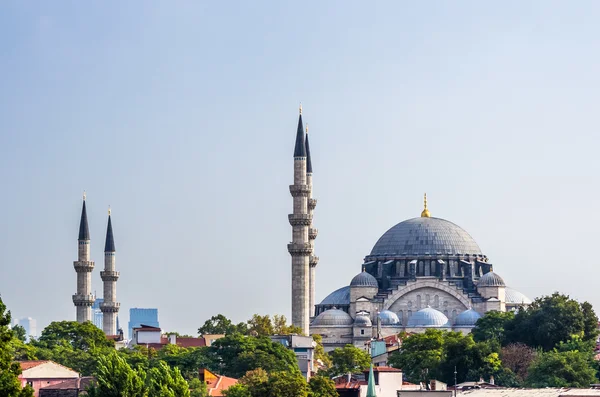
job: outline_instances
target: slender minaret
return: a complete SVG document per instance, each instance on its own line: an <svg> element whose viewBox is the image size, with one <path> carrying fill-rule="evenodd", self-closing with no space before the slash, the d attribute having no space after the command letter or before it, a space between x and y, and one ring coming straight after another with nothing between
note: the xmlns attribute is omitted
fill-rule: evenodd
<svg viewBox="0 0 600 397"><path fill-rule="evenodd" d="M79 230L78 245L78 260L74 262L74 267L77 274L77 290L76 294L72 296L73 302L76 308L76 317L78 322L81 323L88 321L92 321L92 312L91 308L95 300L91 290L91 273L94 268L94 262L90 260L90 237L87 217L86 204L86 196L84 191L83 200L83 204Z"/></svg>
<svg viewBox="0 0 600 397"><path fill-rule="evenodd" d="M312 172L313 174L308 134L308 123L306 129L305 145L307 158L306 162L307 176L307 184L309 188L308 199L307 204L308 208L308 212L311 218L311 223L309 227L309 241L311 245L311 254L309 258L309 311L310 317L314 317L315 311L315 286L316 268L319 258L314 255L314 241L316 238L318 233L318 229L314 228L312 224L313 213L317 203L317 200L313 198L312 191Z"/></svg>
<svg viewBox="0 0 600 397"><path fill-rule="evenodd" d="M288 216L292 229L292 241L288 246L288 250L292 258L292 324L300 328L304 335L309 335L309 324L310 320L309 297L310 293L309 286L310 273L309 268L309 260L312 250L309 240L309 228L312 218L308 211L308 198L310 191L307 181L307 156L305 142L305 137L302 119L302 106L300 110L294 153L294 184L290 186L290 192L293 198L293 213Z"/></svg>
<svg viewBox="0 0 600 397"><path fill-rule="evenodd" d="M115 246L114 242L111 218L111 211L109 207L108 214L108 222L105 246L105 264L104 271L100 272L103 283L103 296L104 300L100 305L100 309L103 314L103 330L106 335L117 335L117 314L120 307L120 303L116 302L116 283L119 277L119 272L115 271Z"/></svg>

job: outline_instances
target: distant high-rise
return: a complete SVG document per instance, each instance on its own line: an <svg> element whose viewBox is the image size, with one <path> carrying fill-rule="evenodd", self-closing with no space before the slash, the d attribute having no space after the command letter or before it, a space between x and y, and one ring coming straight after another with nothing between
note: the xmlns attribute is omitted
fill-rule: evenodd
<svg viewBox="0 0 600 397"><path fill-rule="evenodd" d="M100 309L100 304L105 300L102 298L96 298L94 303L92 306L92 312L93 324L100 329L103 329L103 314L101 310Z"/></svg>
<svg viewBox="0 0 600 397"><path fill-rule="evenodd" d="M139 327L142 324L155 327L159 327L158 314L158 308L130 308L130 320L128 325L129 331L129 338L133 337L133 328Z"/></svg>
<svg viewBox="0 0 600 397"><path fill-rule="evenodd" d="M36 320L30 317L26 317L28 318L23 318L16 321L14 323L24 328L26 333L25 334L27 339L25 340L28 342L30 341L31 337L37 337L37 324Z"/></svg>

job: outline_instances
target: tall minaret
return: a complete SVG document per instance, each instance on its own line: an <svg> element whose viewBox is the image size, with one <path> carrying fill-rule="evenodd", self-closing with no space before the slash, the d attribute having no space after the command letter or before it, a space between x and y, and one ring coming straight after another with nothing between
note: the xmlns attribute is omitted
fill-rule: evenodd
<svg viewBox="0 0 600 397"><path fill-rule="evenodd" d="M94 262L90 260L90 238L86 208L86 196L84 191L83 200L83 204L79 230L78 245L78 260L74 262L74 267L77 274L77 290L76 294L72 296L73 302L76 308L76 316L79 323L87 321L92 321L92 314L91 307L94 303L95 299L91 291L91 273L94 268Z"/></svg>
<svg viewBox="0 0 600 397"><path fill-rule="evenodd" d="M312 223L313 213L317 203L317 200L313 198L312 191L312 166L310 149L308 135L308 123L306 129L305 145L307 158L306 162L307 176L307 184L309 188L308 199L307 204L308 208L308 212L311 218L311 223L309 229L309 241L311 245L311 254L309 258L309 311L310 317L313 317L315 313L315 286L316 268L319 258L314 255L314 241L316 238L318 233L318 229L312 227Z"/></svg>
<svg viewBox="0 0 600 397"><path fill-rule="evenodd" d="M310 190L307 180L307 156L305 144L305 137L302 119L302 107L300 106L300 113L295 144L294 157L294 184L290 186L290 192L293 198L293 213L288 216L292 229L292 241L288 246L288 250L292 258L292 325L299 327L304 335L309 335L309 324L310 320L309 299L310 292L309 287L309 260L312 250L309 240L309 228L312 218L308 211L308 198Z"/></svg>
<svg viewBox="0 0 600 397"><path fill-rule="evenodd" d="M115 271L115 246L114 242L111 218L111 211L109 207L108 214L108 222L105 246L105 264L104 271L100 272L103 283L103 295L104 301L100 305L100 309L103 314L103 330L106 335L117 335L117 330L116 325L118 312L120 307L120 303L116 302L116 283L119 277L119 272Z"/></svg>

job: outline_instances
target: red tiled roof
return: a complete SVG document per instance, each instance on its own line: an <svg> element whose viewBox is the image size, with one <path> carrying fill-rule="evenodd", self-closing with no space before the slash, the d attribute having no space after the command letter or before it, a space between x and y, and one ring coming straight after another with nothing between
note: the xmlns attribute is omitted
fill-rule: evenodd
<svg viewBox="0 0 600 397"><path fill-rule="evenodd" d="M186 348L191 347L202 347L206 346L206 342L204 338L186 337L177 337L176 340L176 344L177 346Z"/></svg>
<svg viewBox="0 0 600 397"><path fill-rule="evenodd" d="M47 390L53 389L66 390L85 390L92 381L94 381L94 377L91 377L83 377L75 379L67 380L63 382L45 387L41 388Z"/></svg>
<svg viewBox="0 0 600 397"><path fill-rule="evenodd" d="M24 371L35 367L45 363L50 362L49 360L35 360L33 361L20 361L19 363L22 371Z"/></svg>
<svg viewBox="0 0 600 397"><path fill-rule="evenodd" d="M375 366L377 367L373 367L373 371L376 372L402 372L402 370L400 369L395 368L387 366Z"/></svg>
<svg viewBox="0 0 600 397"><path fill-rule="evenodd" d="M218 375L216 381L208 381L207 384L208 392L208 396L214 396L218 397L223 396L222 392L232 386L238 383L238 379Z"/></svg>
<svg viewBox="0 0 600 397"><path fill-rule="evenodd" d="M348 382L339 383L335 385L336 389L359 389L361 385L366 385L369 383L365 381L350 380L352 381Z"/></svg>

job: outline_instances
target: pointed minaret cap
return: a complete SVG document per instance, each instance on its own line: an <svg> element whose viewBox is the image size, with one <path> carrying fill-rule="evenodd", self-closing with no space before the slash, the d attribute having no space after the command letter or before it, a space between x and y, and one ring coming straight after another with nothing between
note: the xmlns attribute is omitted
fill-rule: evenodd
<svg viewBox="0 0 600 397"><path fill-rule="evenodd" d="M427 218L431 217L430 213L427 206L427 195L425 192L424 197L424 209L421 214L421 217L427 217Z"/></svg>
<svg viewBox="0 0 600 397"><path fill-rule="evenodd" d="M375 382L373 368L373 364L371 364L370 367L368 381L368 385L367 390L366 397L377 397L376 394Z"/></svg>
<svg viewBox="0 0 600 397"><path fill-rule="evenodd" d="M86 204L86 194L84 190L83 197L83 203L81 217L80 222L79 235L78 239L81 240L90 240L90 237L87 217Z"/></svg>
<svg viewBox="0 0 600 397"><path fill-rule="evenodd" d="M302 107L300 104L300 111L298 123L297 134L295 144L294 157L306 157L306 151L303 122L302 119Z"/></svg>
<svg viewBox="0 0 600 397"><path fill-rule="evenodd" d="M305 149L306 149L306 158L307 156L306 165L307 173L308 173L312 174L313 170L312 171L312 166L310 150L309 144L308 133L308 123L306 126Z"/></svg>
<svg viewBox="0 0 600 397"><path fill-rule="evenodd" d="M115 252L115 246L114 242L112 226L111 217L111 210L109 206L108 213L108 221L106 238L105 247L105 252Z"/></svg>

